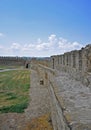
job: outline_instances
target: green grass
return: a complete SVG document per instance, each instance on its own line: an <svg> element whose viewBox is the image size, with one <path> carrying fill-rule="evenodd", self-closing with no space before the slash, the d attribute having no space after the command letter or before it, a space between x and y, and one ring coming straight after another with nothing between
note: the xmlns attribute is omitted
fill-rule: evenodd
<svg viewBox="0 0 91 130"><path fill-rule="evenodd" d="M30 81L30 71L28 70L12 70L14 71L9 71L0 73L0 113L15 112L20 113L24 112L24 109L27 108L29 101L29 97Z"/></svg>
<svg viewBox="0 0 91 130"><path fill-rule="evenodd" d="M2 113L15 112L20 113L24 112L24 109L27 108L28 103L24 102L24 103L17 104L5 107L0 108L0 110Z"/></svg>

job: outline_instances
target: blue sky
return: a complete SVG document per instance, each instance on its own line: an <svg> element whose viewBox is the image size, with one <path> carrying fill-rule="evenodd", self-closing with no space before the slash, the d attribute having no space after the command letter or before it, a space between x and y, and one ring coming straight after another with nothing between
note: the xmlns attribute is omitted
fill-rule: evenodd
<svg viewBox="0 0 91 130"><path fill-rule="evenodd" d="M11 56L51 56L51 55L64 53L64 52L76 49L80 49L81 47L91 43L91 0L0 0L0 55Z"/></svg>

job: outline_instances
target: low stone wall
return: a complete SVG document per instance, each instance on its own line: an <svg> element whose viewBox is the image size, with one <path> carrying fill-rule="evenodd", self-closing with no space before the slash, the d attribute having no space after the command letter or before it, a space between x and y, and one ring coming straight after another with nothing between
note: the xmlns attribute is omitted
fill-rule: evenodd
<svg viewBox="0 0 91 130"><path fill-rule="evenodd" d="M63 114L63 108L62 108L60 103L59 102L57 97L56 96L55 91L54 93L54 88L56 88L56 84L57 85L55 81L53 80L55 80L56 72L52 69L39 64L37 64L35 68L34 66L34 70L36 67L36 70L40 78L38 79L43 80L44 84L44 86L48 88L49 93L50 97L51 113L52 121L54 130L70 130L70 127L68 123L67 123L65 118Z"/></svg>
<svg viewBox="0 0 91 130"><path fill-rule="evenodd" d="M52 122L54 130L90 130L91 128L91 92L90 88L87 87L81 84L82 83L78 81L71 77L73 76L68 74L71 71L75 72L75 70L68 70L70 69L65 70L65 67L63 72L60 70L59 72L57 69L53 69L43 65L44 64L37 64L40 62L32 62L32 69L34 69L37 71L39 78L39 83L47 88L49 92L50 98L50 105ZM88 79L90 80L91 76L88 76ZM79 73L78 76L80 76ZM65 72L66 70L66 74Z"/></svg>
<svg viewBox="0 0 91 130"><path fill-rule="evenodd" d="M13 66L25 66L26 60L20 57L0 57L0 65Z"/></svg>

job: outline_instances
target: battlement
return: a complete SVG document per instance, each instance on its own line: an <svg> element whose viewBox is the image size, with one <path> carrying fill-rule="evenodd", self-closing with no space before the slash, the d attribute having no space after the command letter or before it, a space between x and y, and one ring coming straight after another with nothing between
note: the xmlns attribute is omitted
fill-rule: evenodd
<svg viewBox="0 0 91 130"><path fill-rule="evenodd" d="M50 61L51 60L50 64L51 68L67 72L73 77L78 80L80 80L88 86L90 83L91 79L88 78L91 77L90 74L91 76L91 45L87 45L86 47L81 49L82 50L76 50L69 52L65 53L62 55L57 55L51 56L51 57Z"/></svg>

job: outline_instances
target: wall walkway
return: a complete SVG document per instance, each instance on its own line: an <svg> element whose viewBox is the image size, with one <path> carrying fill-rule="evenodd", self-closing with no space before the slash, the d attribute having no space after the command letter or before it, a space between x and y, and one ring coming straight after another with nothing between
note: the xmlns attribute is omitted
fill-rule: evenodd
<svg viewBox="0 0 91 130"><path fill-rule="evenodd" d="M57 69L52 69L40 64L35 64L37 65L32 65L37 72L40 80L43 80L44 82L45 87L48 89L50 97L51 111L52 122L53 124L54 130L91 130L91 91L89 87L87 87L80 82L71 77L68 73L60 71L55 70Z"/></svg>

